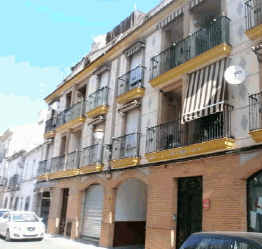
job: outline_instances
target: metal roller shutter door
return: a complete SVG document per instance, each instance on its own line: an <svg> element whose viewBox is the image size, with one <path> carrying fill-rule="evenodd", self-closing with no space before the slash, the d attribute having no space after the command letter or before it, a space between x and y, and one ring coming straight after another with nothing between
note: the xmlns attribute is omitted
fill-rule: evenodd
<svg viewBox="0 0 262 249"><path fill-rule="evenodd" d="M93 185L89 187L85 193L85 198L83 207L84 209L83 211L82 236L86 237L90 237L99 239L100 238L101 230L102 212L103 202L103 190L102 186L98 185Z"/></svg>

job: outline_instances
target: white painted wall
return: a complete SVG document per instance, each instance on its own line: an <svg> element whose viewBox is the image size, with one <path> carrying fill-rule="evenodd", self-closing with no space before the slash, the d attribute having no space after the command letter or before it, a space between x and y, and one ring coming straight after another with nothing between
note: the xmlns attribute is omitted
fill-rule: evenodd
<svg viewBox="0 0 262 249"><path fill-rule="evenodd" d="M117 189L116 204L115 217L115 221L145 221L146 219L147 207L147 186L141 181L137 179L131 179L124 183Z"/></svg>

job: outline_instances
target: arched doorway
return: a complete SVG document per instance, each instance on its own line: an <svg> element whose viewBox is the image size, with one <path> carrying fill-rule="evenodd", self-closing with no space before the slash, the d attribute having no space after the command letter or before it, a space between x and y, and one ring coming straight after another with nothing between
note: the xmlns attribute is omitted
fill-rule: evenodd
<svg viewBox="0 0 262 249"><path fill-rule="evenodd" d="M86 189L84 199L83 209L82 220L82 227L81 236L84 238L99 241L101 233L102 212L103 206L103 194L104 196L103 188L101 185L95 184L96 185L92 185Z"/></svg>
<svg viewBox="0 0 262 249"><path fill-rule="evenodd" d="M248 178L247 183L247 230L250 232L262 232L262 171L260 171Z"/></svg>
<svg viewBox="0 0 262 249"><path fill-rule="evenodd" d="M147 187L145 183L138 179L130 179L118 187L117 192L116 199L115 220L114 237L113 246L134 245L144 245L145 243L146 220L147 208Z"/></svg>

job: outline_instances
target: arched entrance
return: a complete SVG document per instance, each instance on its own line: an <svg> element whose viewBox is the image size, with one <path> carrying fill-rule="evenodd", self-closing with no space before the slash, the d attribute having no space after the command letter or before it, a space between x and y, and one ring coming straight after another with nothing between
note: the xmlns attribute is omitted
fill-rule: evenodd
<svg viewBox="0 0 262 249"><path fill-rule="evenodd" d="M101 185L95 184L97 185L92 185L86 189L84 199L83 209L82 220L82 228L81 235L83 238L97 240L95 241L99 241L101 233L102 212L103 206L103 194L104 196L103 188Z"/></svg>
<svg viewBox="0 0 262 249"><path fill-rule="evenodd" d="M247 228L249 232L262 232L262 171L259 171L247 179L247 185Z"/></svg>
<svg viewBox="0 0 262 249"><path fill-rule="evenodd" d="M146 220L147 208L147 187L145 183L138 179L131 179L120 185L117 190L116 199L115 220L114 237L113 246L134 245L144 245L145 243Z"/></svg>

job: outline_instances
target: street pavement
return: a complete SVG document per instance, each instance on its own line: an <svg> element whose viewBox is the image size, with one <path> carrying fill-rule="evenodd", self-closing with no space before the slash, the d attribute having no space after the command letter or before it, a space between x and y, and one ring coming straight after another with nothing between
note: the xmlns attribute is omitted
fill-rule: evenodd
<svg viewBox="0 0 262 249"><path fill-rule="evenodd" d="M95 242L89 242L85 240L80 239L78 240L72 240L64 238L63 237L46 234L43 240L42 241L28 240L23 240L8 242L5 241L3 237L0 237L0 249L107 249L103 247L99 247ZM128 246L126 247L116 247L116 249L141 249L145 247L137 246Z"/></svg>

